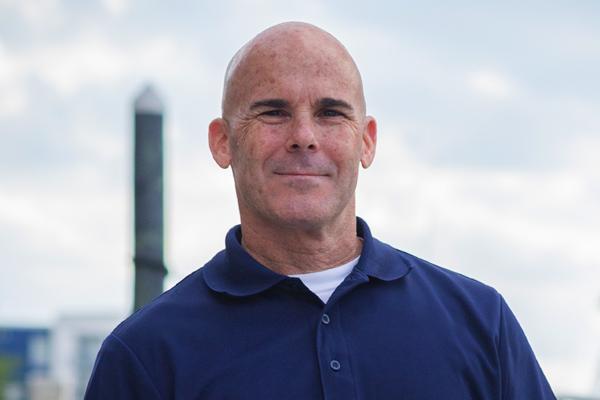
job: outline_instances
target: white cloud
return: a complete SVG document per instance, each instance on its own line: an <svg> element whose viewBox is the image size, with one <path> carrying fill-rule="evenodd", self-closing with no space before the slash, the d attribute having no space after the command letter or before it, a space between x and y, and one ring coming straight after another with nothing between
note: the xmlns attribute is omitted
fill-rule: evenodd
<svg viewBox="0 0 600 400"><path fill-rule="evenodd" d="M28 101L24 83L22 79L19 67L18 62L13 55L9 53L0 39L0 117L11 116L17 115L21 113L26 109Z"/></svg>
<svg viewBox="0 0 600 400"><path fill-rule="evenodd" d="M129 9L131 5L129 0L101 0L104 6L111 15L116 16L121 16Z"/></svg>
<svg viewBox="0 0 600 400"><path fill-rule="evenodd" d="M224 22L231 31L238 32L241 39L240 46L254 35L274 24L290 21L303 21L315 24L323 24L333 19L328 17L328 7L327 3L316 0L306 0L299 2L288 2L284 8L279 1L275 0L262 0L258 1L246 0L233 0L227 8L228 16ZM250 12L253 16L252 20L248 18Z"/></svg>
<svg viewBox="0 0 600 400"><path fill-rule="evenodd" d="M61 0L44 0L30 1L8 0L0 0L0 6L5 8L14 10L26 23L31 31L45 31L59 26L63 21L64 12L61 6Z"/></svg>
<svg viewBox="0 0 600 400"><path fill-rule="evenodd" d="M73 36L67 41L46 43L28 49L6 61L0 68L8 69L11 65L6 63L12 62L17 70L12 75L23 85L23 80L29 77L37 78L48 85L62 97L69 97L86 87L103 87L147 79L168 82L174 86L190 87L190 85L205 86L212 76L205 70L205 66L197 49L189 46L186 41L176 40L168 35L158 35L143 42L125 43L115 41L100 32L88 31Z"/></svg>
<svg viewBox="0 0 600 400"><path fill-rule="evenodd" d="M17 85L0 85L0 118L22 114L27 107L28 99L23 88Z"/></svg>
<svg viewBox="0 0 600 400"><path fill-rule="evenodd" d="M387 204L393 207L398 201L407 202L407 198L417 199L417 204L402 204L412 206L412 210L401 218L406 223L416 223L420 219L429 219L428 225L436 218L438 224L453 225L460 230L480 230L493 231L495 235L537 251L546 251L554 249L558 241L578 258L600 262L596 249L599 231L594 222L600 214L600 206L586 201L592 197L596 187L589 174L596 174L597 168L589 166L587 174L574 164L569 168L555 172L479 170L462 168L436 167L420 162L406 151L407 145L395 137L380 137L380 146L372 172L368 172L371 181L363 179L363 200L374 207L381 202L385 207L378 214L399 213L398 209L384 211ZM578 218L577 206L586 205L590 217ZM595 148L588 145L577 146L579 154L576 162L583 162L580 147ZM422 217L417 210L426 209L430 217ZM369 193L380 193L376 200L370 198ZM588 162L598 163L591 153ZM381 195L382 188L386 189L387 194Z"/></svg>
<svg viewBox="0 0 600 400"><path fill-rule="evenodd" d="M566 146L565 151L567 160L577 174L577 175L586 180L598 190L600 190L600 157L598 157L598 149L600 149L600 126L598 131L583 135L580 135Z"/></svg>
<svg viewBox="0 0 600 400"><path fill-rule="evenodd" d="M60 95L70 95L86 84L102 85L116 80L123 76L126 68L126 53L106 38L100 35L92 34L83 34L78 36L70 42L49 44L30 52L26 57L28 69L32 75L40 77L54 88Z"/></svg>
<svg viewBox="0 0 600 400"><path fill-rule="evenodd" d="M477 94L489 99L502 100L508 99L516 95L518 91L515 83L511 79L504 75L492 70L481 70L469 74L467 77L467 84L469 88Z"/></svg>
<svg viewBox="0 0 600 400"><path fill-rule="evenodd" d="M4 183L3 191L0 195L0 224L3 228L1 232L5 236L1 248L6 260L0 268L6 275L10 270L11 278L0 282L0 303L11 305L0 310L0 320L33 321L37 318L49 322L58 310L94 308L103 303L115 307L126 302L127 271L131 269L128 246L126 176L124 171L116 176L99 166L88 165L70 169L61 173L49 171L45 174L34 176L23 176L17 181ZM40 298L45 303L40 308Z"/></svg>

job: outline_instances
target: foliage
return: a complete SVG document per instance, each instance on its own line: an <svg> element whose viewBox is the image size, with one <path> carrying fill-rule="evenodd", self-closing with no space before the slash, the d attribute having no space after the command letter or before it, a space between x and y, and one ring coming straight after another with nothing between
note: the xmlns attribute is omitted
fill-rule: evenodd
<svg viewBox="0 0 600 400"><path fill-rule="evenodd" d="M13 372L18 366L19 360L13 357L9 357L0 355L0 399L4 398L5 389L7 384L11 379Z"/></svg>

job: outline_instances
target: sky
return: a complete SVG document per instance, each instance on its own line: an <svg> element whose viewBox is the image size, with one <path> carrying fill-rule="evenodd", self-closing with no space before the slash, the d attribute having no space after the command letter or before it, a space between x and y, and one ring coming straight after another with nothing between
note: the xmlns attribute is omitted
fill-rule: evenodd
<svg viewBox="0 0 600 400"><path fill-rule="evenodd" d="M369 114L376 116L380 133L374 166L361 172L357 196L357 213L368 221L375 236L403 250L491 285L503 295L520 321L555 392L600 396L600 176L600 78L600 3L595 1L560 2L392 1L251 1L150 1L0 0L0 299L0 325L47 325L68 313L129 313L132 294L132 100L148 82L154 85L165 105L167 288L203 264L224 245L224 234L239 221L230 170L220 170L209 155L206 132L210 119L219 116L223 73L233 53L258 32L281 21L298 20L316 24L338 37L352 53L362 73Z"/></svg>

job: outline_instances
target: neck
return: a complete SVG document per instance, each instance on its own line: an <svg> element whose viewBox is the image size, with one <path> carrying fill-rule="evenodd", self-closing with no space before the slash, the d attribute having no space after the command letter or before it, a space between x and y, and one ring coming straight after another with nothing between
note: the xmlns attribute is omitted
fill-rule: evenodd
<svg viewBox="0 0 600 400"><path fill-rule="evenodd" d="M299 274L319 271L338 266L350 261L358 256L362 249L362 241L356 236L356 219L353 215L351 219L330 225L307 228L282 227L281 224L263 224L249 223L242 218L242 245L257 261L273 271L284 275Z"/></svg>

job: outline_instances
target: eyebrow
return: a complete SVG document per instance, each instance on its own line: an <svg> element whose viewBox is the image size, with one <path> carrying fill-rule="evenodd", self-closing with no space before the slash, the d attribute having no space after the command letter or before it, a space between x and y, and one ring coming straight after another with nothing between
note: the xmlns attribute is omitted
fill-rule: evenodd
<svg viewBox="0 0 600 400"><path fill-rule="evenodd" d="M288 108L289 106L289 102L283 99L279 99L273 98L275 99L270 99L260 100L255 102L251 104L250 109L251 110L252 110L263 107L276 108Z"/></svg>
<svg viewBox="0 0 600 400"><path fill-rule="evenodd" d="M354 110L352 106L347 102L343 100L339 99L330 98L326 97L327 98L323 98L318 101L318 105L323 108L332 107L337 107L346 109L350 111Z"/></svg>
<svg viewBox="0 0 600 400"><path fill-rule="evenodd" d="M258 108L266 107L271 108L289 108L290 104L287 100L276 98L271 99L258 100L250 105L250 110L254 110ZM343 100L326 97L318 100L317 105L322 108L334 107L338 107L353 111L354 109L349 103Z"/></svg>

